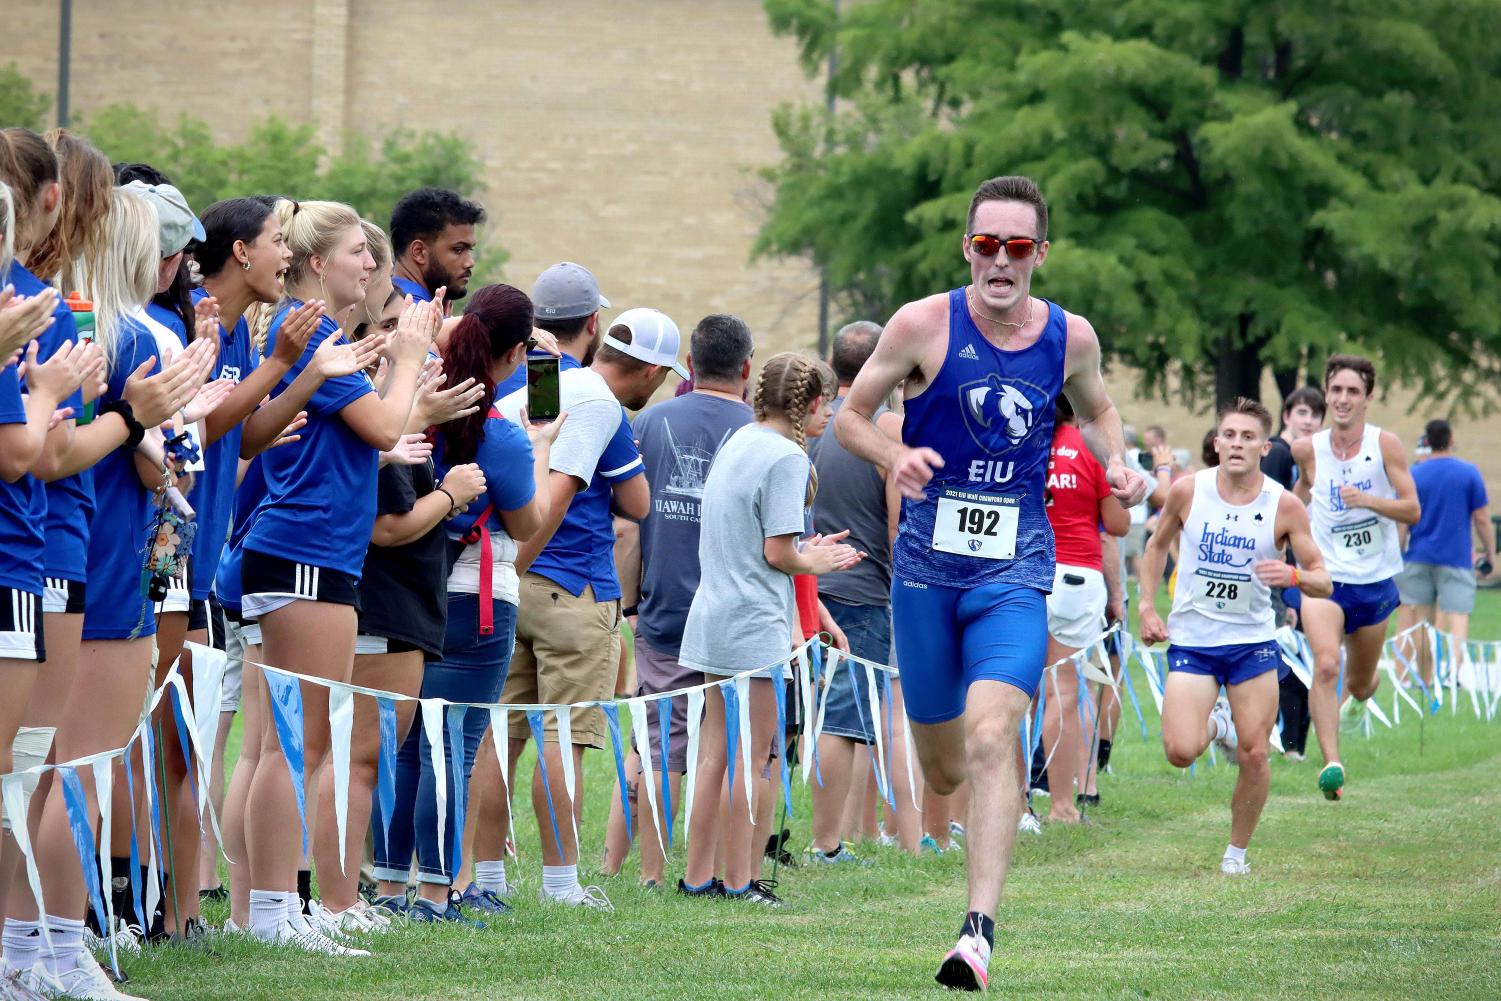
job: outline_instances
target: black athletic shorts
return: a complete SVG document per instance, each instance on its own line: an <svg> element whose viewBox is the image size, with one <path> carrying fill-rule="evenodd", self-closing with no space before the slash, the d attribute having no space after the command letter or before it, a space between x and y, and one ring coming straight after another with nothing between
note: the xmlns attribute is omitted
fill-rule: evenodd
<svg viewBox="0 0 1501 1001"><path fill-rule="evenodd" d="M48 577L44 579L43 604L43 613L56 614L83 614L85 607L86 588L84 583L65 579Z"/></svg>
<svg viewBox="0 0 1501 1001"><path fill-rule="evenodd" d="M257 619L296 600L306 600L359 607L356 577L338 570L299 563L246 549L243 553L241 569L242 593L241 612L246 619Z"/></svg>
<svg viewBox="0 0 1501 1001"><path fill-rule="evenodd" d="M42 600L39 595L0 586L0 658L41 663L46 661L42 615Z"/></svg>

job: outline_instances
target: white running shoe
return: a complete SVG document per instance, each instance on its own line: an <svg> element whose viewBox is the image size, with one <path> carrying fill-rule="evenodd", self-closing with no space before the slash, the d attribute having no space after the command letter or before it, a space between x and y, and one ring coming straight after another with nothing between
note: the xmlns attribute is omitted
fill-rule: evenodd
<svg viewBox="0 0 1501 1001"><path fill-rule="evenodd" d="M92 1001L146 1001L139 997L122 993L111 980L86 948L77 954L77 967L66 973L54 975L56 997Z"/></svg>
<svg viewBox="0 0 1501 1001"><path fill-rule="evenodd" d="M577 888L570 894L565 896L553 896L544 889L539 891L540 902L572 905L612 912L613 905L599 886L591 885Z"/></svg>
<svg viewBox="0 0 1501 1001"><path fill-rule="evenodd" d="M371 932L378 933L389 931L392 926L391 918L383 911L373 907L361 897L350 910L356 913L365 924Z"/></svg>
<svg viewBox="0 0 1501 1001"><path fill-rule="evenodd" d="M372 930L359 913L352 907L337 913L326 908L319 900L310 901L309 913L307 919L311 925L327 937L342 944L350 944L354 936L366 934Z"/></svg>
<svg viewBox="0 0 1501 1001"><path fill-rule="evenodd" d="M1222 859L1221 868L1222 874L1231 875L1244 875L1250 873L1250 864L1246 861L1238 861L1227 857Z"/></svg>
<svg viewBox="0 0 1501 1001"><path fill-rule="evenodd" d="M283 946L309 953L340 957L366 957L372 954L368 951L344 946L322 934L315 926L309 923L306 929L300 931L289 922L284 922L272 937L263 940L270 944Z"/></svg>
<svg viewBox="0 0 1501 1001"><path fill-rule="evenodd" d="M992 949L981 934L967 934L960 937L955 947L947 953L934 980L950 989L970 991L986 991L988 984L988 966Z"/></svg>
<svg viewBox="0 0 1501 1001"><path fill-rule="evenodd" d="M39 961L31 969L23 970L10 966L0 957L0 991L8 992L3 995L15 1001L44 1001L57 995L61 991L61 986L46 970L44 965Z"/></svg>
<svg viewBox="0 0 1501 1001"><path fill-rule="evenodd" d="M134 955L140 953L144 934L139 925L128 923L117 915L112 920L114 924L113 940L116 951ZM108 953L109 948L109 940L96 934L90 929L86 927L83 934L84 944L91 950Z"/></svg>
<svg viewBox="0 0 1501 1001"><path fill-rule="evenodd" d="M1029 809L1019 818L1018 829L1018 833L1038 834L1042 834L1042 826L1039 819L1034 812Z"/></svg>
<svg viewBox="0 0 1501 1001"><path fill-rule="evenodd" d="M1215 739L1214 743L1221 748L1230 764L1235 764L1238 760L1238 737L1229 703L1225 698L1221 697L1216 702L1210 714L1211 721L1219 721L1224 736Z"/></svg>
<svg viewBox="0 0 1501 1001"><path fill-rule="evenodd" d="M899 839L895 836L889 834L881 830L878 834L878 842L881 847L885 848L896 847L899 843Z"/></svg>

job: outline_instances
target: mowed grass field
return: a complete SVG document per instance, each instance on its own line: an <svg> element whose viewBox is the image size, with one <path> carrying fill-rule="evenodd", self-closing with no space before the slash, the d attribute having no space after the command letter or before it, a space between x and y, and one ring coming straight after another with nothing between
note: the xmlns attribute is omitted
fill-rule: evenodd
<svg viewBox="0 0 1501 1001"><path fill-rule="evenodd" d="M1346 734L1347 793L1340 803L1328 803L1316 792L1317 754L1301 765L1274 758L1272 794L1251 851L1252 875L1232 879L1219 875L1234 769L1201 761L1192 777L1165 764L1144 679L1135 676L1151 736L1146 742L1128 704L1093 824L1020 838L998 925L991 991L1016 998L1498 999L1501 991L1501 724L1475 720L1467 700L1420 726L1409 711L1397 729L1378 728L1372 739ZM617 907L612 914L544 906L536 898L540 875L534 824L518 822L521 884L515 916L484 929L406 925L371 941L371 959L334 960L269 949L240 938L215 937L207 948L162 947L129 962L130 990L152 999L452 999L934 998L942 995L931 976L957 932L965 903L963 854L915 859L867 844L871 868L783 869L779 890L789 904L779 912L637 888L634 862L615 880L594 880L614 776L608 754L586 760L585 882L600 881ZM1483 592L1472 632L1478 638L1501 638L1501 592ZM797 786L793 845L808 844L807 791ZM668 873L681 875L681 845ZM225 912L212 906L206 916L218 924Z"/></svg>

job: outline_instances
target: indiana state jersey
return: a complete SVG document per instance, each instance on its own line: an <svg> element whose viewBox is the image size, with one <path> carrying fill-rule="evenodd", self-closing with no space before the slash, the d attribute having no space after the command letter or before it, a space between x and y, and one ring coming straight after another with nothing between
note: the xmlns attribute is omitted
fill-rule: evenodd
<svg viewBox="0 0 1501 1001"><path fill-rule="evenodd" d="M1347 508L1341 500L1340 487L1348 485L1379 498L1395 499L1397 495L1387 476L1380 447L1381 428L1367 424L1358 452L1350 460L1337 460L1332 449L1331 430L1325 429L1313 435L1314 474L1311 486L1310 516L1313 535L1334 581L1352 584L1373 583L1393 578L1403 567L1396 523L1366 508Z"/></svg>
<svg viewBox="0 0 1501 1001"><path fill-rule="evenodd" d="M907 446L933 448L944 460L918 501L904 500L893 560L895 575L910 583L968 588L994 583L1025 585L1049 593L1054 580L1054 540L1045 509L1046 476L1050 457L1055 404L1062 387L1066 338L1066 314L1059 306L1047 302L1048 320L1037 342L1019 351L1001 351L982 336L969 315L963 287L949 292L949 327L947 353L940 369L923 393L906 401L903 440Z"/></svg>
<svg viewBox="0 0 1501 1001"><path fill-rule="evenodd" d="M1218 487L1218 468L1207 468L1194 474L1194 491L1181 533L1175 591L1168 625L1173 645L1198 648L1267 642L1275 637L1276 623L1268 586L1257 580L1252 569L1258 561L1284 559L1276 544L1276 513L1284 487L1265 475L1260 494L1247 505L1233 505L1222 498Z"/></svg>

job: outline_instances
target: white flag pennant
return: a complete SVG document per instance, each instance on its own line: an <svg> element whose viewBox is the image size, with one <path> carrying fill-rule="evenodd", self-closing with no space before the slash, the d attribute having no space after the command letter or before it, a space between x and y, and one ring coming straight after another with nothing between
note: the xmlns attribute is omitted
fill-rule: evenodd
<svg viewBox="0 0 1501 1001"><path fill-rule="evenodd" d="M687 843L693 808L698 764L700 733L704 708L704 689L696 687L689 691L687 697L686 746L686 768L683 785L685 791L683 812L684 824L684 842Z"/></svg>
<svg viewBox="0 0 1501 1001"><path fill-rule="evenodd" d="M38 918L43 936L50 939L51 932L47 922L47 908L44 902L39 872L30 838L27 823L12 823L12 832L23 857L27 882L37 906ZM14 818L25 818L29 810L21 774L0 775L0 804L3 804L5 815Z"/></svg>
<svg viewBox="0 0 1501 1001"><path fill-rule="evenodd" d="M500 777L507 803L511 802L511 791L509 785L509 710L492 707L489 711L493 744L499 767ZM508 820L508 841L513 847L515 843L514 820L514 810L507 810Z"/></svg>
<svg viewBox="0 0 1501 1001"><path fill-rule="evenodd" d="M802 728L806 731L813 709L812 671L811 666L812 656L810 647L805 645L796 652L794 666L801 695L800 717ZM811 739L802 756L801 767L802 780L806 785L810 778L814 755Z"/></svg>
<svg viewBox="0 0 1501 1001"><path fill-rule="evenodd" d="M425 698L419 700L422 726L429 745L430 761L434 776L435 807L438 838L439 864L446 867L445 854L446 847L447 777L446 757L444 749L445 707L442 699Z"/></svg>
<svg viewBox="0 0 1501 1001"><path fill-rule="evenodd" d="M626 701L632 724L632 737L642 769L638 790L638 797L644 788L659 844L665 859L666 843L658 813L653 766L650 750L650 737L645 698L637 698ZM695 749L697 733L693 732L690 737L690 756Z"/></svg>
<svg viewBox="0 0 1501 1001"><path fill-rule="evenodd" d="M333 771L334 793L334 808L339 848L339 864L341 872L347 872L346 851L346 835L348 816L352 728L354 711L353 690L334 686L329 691L330 762Z"/></svg>
<svg viewBox="0 0 1501 1001"><path fill-rule="evenodd" d="M568 799L568 813L575 846L579 845L578 836L576 798L577 780L573 753L572 728L572 710L568 708L555 709L555 715L562 771Z"/></svg>
<svg viewBox="0 0 1501 1001"><path fill-rule="evenodd" d="M868 685L868 698L875 738L873 763L879 792L888 802L894 802L891 784L891 774L886 756L879 693L874 667L868 662L862 662Z"/></svg>

